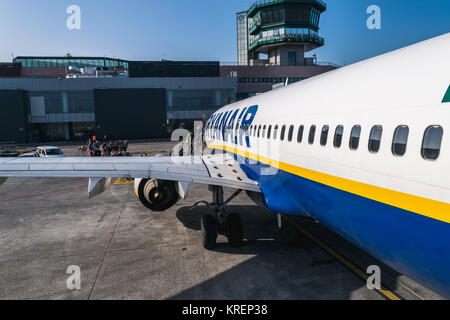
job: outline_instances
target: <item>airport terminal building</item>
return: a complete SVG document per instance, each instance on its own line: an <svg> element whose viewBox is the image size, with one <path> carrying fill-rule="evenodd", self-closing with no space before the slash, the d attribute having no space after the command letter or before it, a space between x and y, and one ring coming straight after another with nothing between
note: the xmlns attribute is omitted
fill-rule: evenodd
<svg viewBox="0 0 450 320"><path fill-rule="evenodd" d="M13 141L18 143L73 140L84 140L90 135L95 134L100 137L123 139L167 138L173 128L190 127L193 121L206 119L219 108L236 100L237 78L220 77L219 62L131 62L127 68L103 67L90 64L86 67L86 61L96 61L92 59L73 59L76 61L56 62L58 58L34 58L30 59L20 58L21 74L7 76L5 70L0 78L0 136L2 141ZM95 73L85 73L92 67ZM78 73L72 73L73 70L82 70ZM120 73L111 75L112 70ZM103 63L99 57L97 62ZM130 74L120 74L125 71Z"/></svg>

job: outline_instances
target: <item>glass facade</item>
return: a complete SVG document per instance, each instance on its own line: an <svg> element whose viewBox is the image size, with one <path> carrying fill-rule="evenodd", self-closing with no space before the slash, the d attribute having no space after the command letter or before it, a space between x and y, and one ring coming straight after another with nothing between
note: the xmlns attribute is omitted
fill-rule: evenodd
<svg viewBox="0 0 450 320"><path fill-rule="evenodd" d="M218 89L216 90L213 89L209 90L167 90L167 103L168 111L209 110L216 110L235 101L235 91L231 89Z"/></svg>
<svg viewBox="0 0 450 320"><path fill-rule="evenodd" d="M102 58L88 57L84 58L72 57L17 57L12 60L16 63L22 63L22 67L46 68L75 66L76 67L102 67L113 68L128 69L128 62L123 60L107 58Z"/></svg>
<svg viewBox="0 0 450 320"><path fill-rule="evenodd" d="M75 113L93 113L95 112L93 91L30 91L29 93L30 101L32 97L43 97L45 110L45 114ZM32 109L28 112L32 114Z"/></svg>
<svg viewBox="0 0 450 320"><path fill-rule="evenodd" d="M59 141L73 140L80 141L87 141L88 137L94 135L96 127L94 123L85 122L87 123L40 123L31 125L30 135L30 139L32 142Z"/></svg>
<svg viewBox="0 0 450 320"><path fill-rule="evenodd" d="M290 41L306 42L311 41L316 42L319 44L324 44L324 39L318 35L318 32L314 30L306 28L287 28L283 27L281 28L277 28L264 31L255 36L250 34L249 41L249 49L253 49L259 45L275 42Z"/></svg>
<svg viewBox="0 0 450 320"><path fill-rule="evenodd" d="M237 34L238 44L237 48L238 52L238 64L244 66L248 65L248 44L247 21L247 14L245 13L238 13L237 16Z"/></svg>
<svg viewBox="0 0 450 320"><path fill-rule="evenodd" d="M297 65L297 54L294 50L293 52L288 52L288 64L289 66L293 66Z"/></svg>

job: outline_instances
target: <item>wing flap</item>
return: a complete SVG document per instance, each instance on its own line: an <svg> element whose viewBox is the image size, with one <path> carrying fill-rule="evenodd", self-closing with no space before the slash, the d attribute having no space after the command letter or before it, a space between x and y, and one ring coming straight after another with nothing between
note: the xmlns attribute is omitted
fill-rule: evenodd
<svg viewBox="0 0 450 320"><path fill-rule="evenodd" d="M56 163L52 165L50 170L53 171L75 171L75 168L73 164L60 163ZM41 163L35 164L32 163L28 165L29 167L29 171L45 171L49 170L49 166ZM1 166L0 169L1 171Z"/></svg>
<svg viewBox="0 0 450 320"><path fill-rule="evenodd" d="M0 171L6 170L21 171L28 171L29 169L29 165L24 163L14 163L8 162L10 163L4 163L0 164Z"/></svg>
<svg viewBox="0 0 450 320"><path fill-rule="evenodd" d="M261 192L258 183L248 178L233 158L227 155L213 155L209 156L179 157L133 157L111 158L5 158L0 160L0 177L58 177L62 178L77 177L93 178L92 183L98 186L104 185L102 178L136 178L169 180L187 183L196 183L229 187L257 192Z"/></svg>
<svg viewBox="0 0 450 320"><path fill-rule="evenodd" d="M113 164L109 163L79 163L80 164L76 163L73 164L75 171L108 171L110 172L117 171Z"/></svg>

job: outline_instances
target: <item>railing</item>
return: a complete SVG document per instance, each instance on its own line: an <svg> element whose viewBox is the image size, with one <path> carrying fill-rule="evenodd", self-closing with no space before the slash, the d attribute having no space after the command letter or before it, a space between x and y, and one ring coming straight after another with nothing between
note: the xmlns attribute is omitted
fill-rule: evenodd
<svg viewBox="0 0 450 320"><path fill-rule="evenodd" d="M169 120L193 119L202 119L202 118L206 119L212 115L215 112L222 107L221 105L221 107L211 108L213 109L201 110L190 110L178 111L174 110L168 111L167 116Z"/></svg>
<svg viewBox="0 0 450 320"><path fill-rule="evenodd" d="M239 65L239 63L237 62L220 62L220 66L228 66L237 67L241 66L250 67L260 67L260 65ZM337 64L330 62L314 62L316 63L312 63L311 66L332 66L338 68L342 67L341 66ZM271 64L267 63L267 64L263 66L279 67L281 65L275 64ZM312 57L305 57L305 59L307 58L311 58L312 60Z"/></svg>
<svg viewBox="0 0 450 320"><path fill-rule="evenodd" d="M338 68L342 67L341 66L337 64L330 62L316 62L315 65L324 66L332 66Z"/></svg>
<svg viewBox="0 0 450 320"><path fill-rule="evenodd" d="M281 35L275 35L267 37L256 37L253 41L249 40L249 49L251 50L260 45L279 42L288 41L306 42L313 41L318 43L322 45L325 43L324 38L314 34L285 34Z"/></svg>
<svg viewBox="0 0 450 320"><path fill-rule="evenodd" d="M259 65L255 66L247 65L240 65L240 64L236 62L232 62L224 61L226 62L221 62L220 65L224 67L260 67ZM326 61L319 61L312 64L310 65L315 66L328 66L333 67L340 68L341 66L335 63ZM269 63L264 66L269 67L280 67L280 65L278 64L269 64ZM305 59L310 58L312 59L312 57L305 57Z"/></svg>

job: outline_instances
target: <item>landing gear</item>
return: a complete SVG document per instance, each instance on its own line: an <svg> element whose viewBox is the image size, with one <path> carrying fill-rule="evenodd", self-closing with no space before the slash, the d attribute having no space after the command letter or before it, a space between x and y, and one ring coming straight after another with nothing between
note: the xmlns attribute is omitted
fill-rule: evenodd
<svg viewBox="0 0 450 320"><path fill-rule="evenodd" d="M212 215L206 215L201 218L202 243L204 248L210 250L214 249L216 247L216 243L218 235L218 224L216 218Z"/></svg>
<svg viewBox="0 0 450 320"><path fill-rule="evenodd" d="M242 245L243 239L243 224L240 215L236 213L232 213L227 216L225 225L225 229L226 235L228 239L229 244L233 247L239 247Z"/></svg>
<svg viewBox="0 0 450 320"><path fill-rule="evenodd" d="M242 245L243 241L243 225L239 214L235 213L226 214L225 209L226 205L233 200L236 196L240 194L241 190L236 191L233 195L224 202L223 187L217 186L209 186L209 189L212 193L213 202L211 203L204 201L197 202L194 206L196 206L201 203L206 204L214 213L206 215L201 218L201 226L203 247L208 250L211 250L215 248L218 234L225 235L228 239L229 244L233 247L238 247Z"/></svg>

